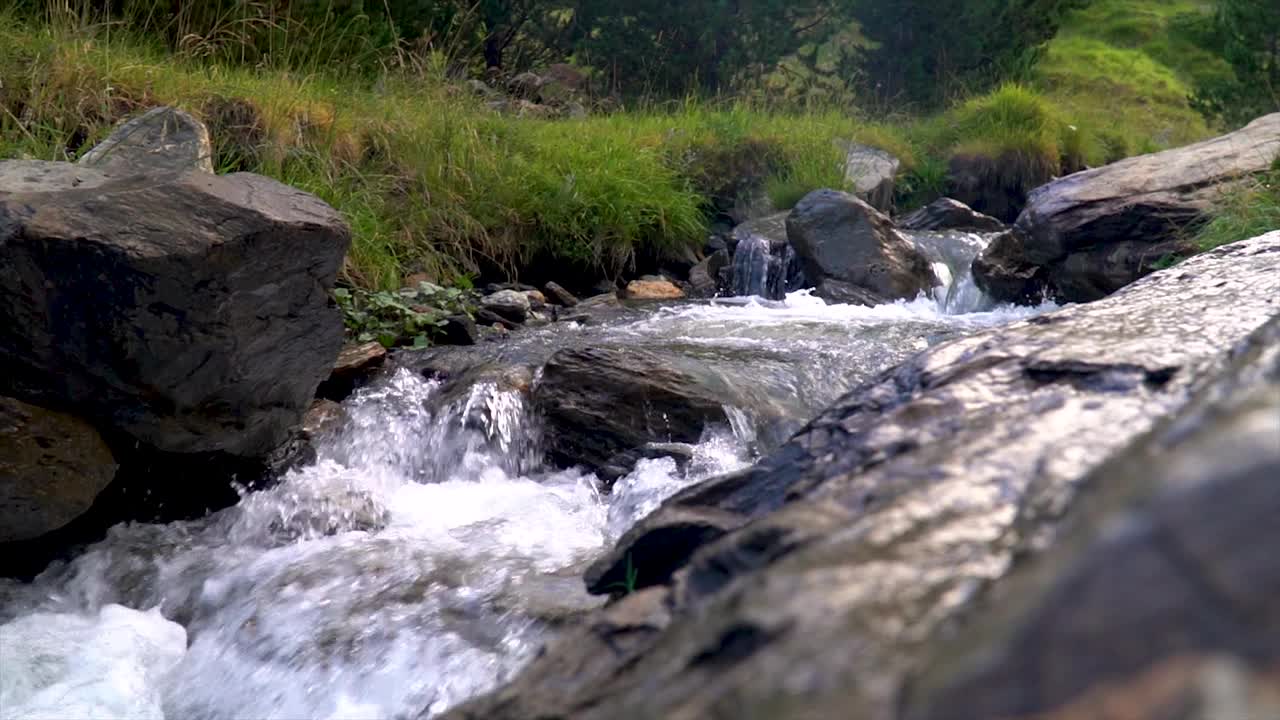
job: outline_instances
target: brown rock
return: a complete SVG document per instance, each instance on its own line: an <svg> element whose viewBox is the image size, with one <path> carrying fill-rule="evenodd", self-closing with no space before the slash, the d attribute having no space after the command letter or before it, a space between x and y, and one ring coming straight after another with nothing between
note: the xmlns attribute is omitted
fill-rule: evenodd
<svg viewBox="0 0 1280 720"><path fill-rule="evenodd" d="M93 427L74 416L42 408L0 395L0 542L31 539L61 527L89 509L97 495L114 477L116 466L111 451Z"/></svg>
<svg viewBox="0 0 1280 720"><path fill-rule="evenodd" d="M556 304L566 307L573 307L577 305L579 300L576 296L555 282L547 282L544 287L546 297Z"/></svg>
<svg viewBox="0 0 1280 720"><path fill-rule="evenodd" d="M685 297L685 293L679 287L667 280L633 280L626 286L625 294L628 299L639 300L661 300L680 299Z"/></svg>

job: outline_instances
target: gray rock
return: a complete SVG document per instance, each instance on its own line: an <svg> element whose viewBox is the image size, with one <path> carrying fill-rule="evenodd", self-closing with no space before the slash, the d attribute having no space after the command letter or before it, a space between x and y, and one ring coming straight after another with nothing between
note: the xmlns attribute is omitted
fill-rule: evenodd
<svg viewBox="0 0 1280 720"><path fill-rule="evenodd" d="M726 288L721 288L719 279L721 271L730 265L730 258L728 252L724 250L718 250L705 258L695 266L690 272L688 281L692 289L692 296L698 298L713 298Z"/></svg>
<svg viewBox="0 0 1280 720"><path fill-rule="evenodd" d="M1124 160L1111 165L1066 176L1034 190L1016 224L1027 237L1018 247L991 248L988 252L991 267L1040 268L1050 294L1066 302L1084 302L1101 298L1158 267L1167 257L1191 254L1195 250L1179 240L1182 229L1205 216L1226 189L1247 176L1266 171L1280 152L1280 112L1260 118L1239 131L1189 146ZM992 283L989 290L1000 299L1013 299L999 296L1000 283Z"/></svg>
<svg viewBox="0 0 1280 720"><path fill-rule="evenodd" d="M1061 718L1092 718L1090 699L1153 679L1203 680L1228 667L1236 687L1273 687L1280 646L1277 564L1272 559L1280 414L1280 232L1218 249L1142 280L1109 298L941 344L848 394L753 469L690 487L670 500L614 550L614 559L662 539L653 535L700 513L717 517L706 543L674 542L685 563L648 550L638 555L662 571L648 574L632 555L639 579L660 578L633 602L663 612L615 647L608 644L609 607L534 661L505 688L453 710L447 718L573 717L579 720L662 717L922 719L1043 716L1060 708L1075 709ZM1267 700L1236 693L1214 707L1246 710L1192 715L1200 718L1270 716ZM1161 694L1136 693L1133 718L1164 718Z"/></svg>
<svg viewBox="0 0 1280 720"><path fill-rule="evenodd" d="M110 449L94 428L82 420L71 415L45 409L0 395L0 543L35 538L63 526L89 509L99 492L111 482L117 468Z"/></svg>
<svg viewBox="0 0 1280 720"><path fill-rule="evenodd" d="M0 391L50 407L72 406L100 427L117 429L157 449L172 452L221 452L244 457L263 457L286 439L329 371L343 339L341 318L328 297L351 237L338 213L313 196L251 173L217 176L199 172L153 177L109 178L92 167L50 169L50 163L0 162L0 350ZM29 173L44 178L38 182L8 182Z"/></svg>
<svg viewBox="0 0 1280 720"><path fill-rule="evenodd" d="M1272 670L1280 665L1280 617L1275 612L1280 586L1280 567L1270 550L1280 541L1280 496L1274 485L1280 474L1280 318L1275 318L1238 349L1229 371L1197 394L1190 405L1137 444L1094 472L1087 482L1095 491L1071 511L1051 551L1016 570L970 627L934 647L906 705L905 717L915 720L941 720L954 717L1010 717L1052 707L1063 720L1094 718L1100 706L1129 707L1126 716L1140 720L1173 717L1198 719L1280 717L1280 697Z"/></svg>
<svg viewBox="0 0 1280 720"><path fill-rule="evenodd" d="M459 314L446 317L442 335L438 342L449 345L473 345L479 340L479 330L475 321L469 315Z"/></svg>
<svg viewBox="0 0 1280 720"><path fill-rule="evenodd" d="M498 315L513 323L523 323L528 316L531 306L528 296L522 292L515 290L502 290L486 296L481 299L482 308Z"/></svg>
<svg viewBox="0 0 1280 720"><path fill-rule="evenodd" d="M845 157L844 174L854 193L873 207L883 212L889 211L893 205L895 179L901 163L899 159L884 150L856 143L844 143Z"/></svg>
<svg viewBox="0 0 1280 720"><path fill-rule="evenodd" d="M121 177L131 175L146 175L175 174L191 171L214 172L212 161L213 152L208 129L203 123L184 111L170 107L158 107L120 125L105 139L81 157L77 163L99 170L108 177Z"/></svg>
<svg viewBox="0 0 1280 720"><path fill-rule="evenodd" d="M903 230L928 231L954 230L972 232L999 232L1007 228L1000 220L976 211L963 203L950 198L941 198L899 219L897 226Z"/></svg>
<svg viewBox="0 0 1280 720"><path fill-rule="evenodd" d="M1026 237L1016 228L1005 232L993 239L984 252L974 259L971 267L975 283L987 294L1002 301L1033 305L1043 302L1048 289L1046 269L1027 262L1022 249Z"/></svg>
<svg viewBox="0 0 1280 720"><path fill-rule="evenodd" d="M573 294L557 283L549 281L544 286L544 290L548 301L564 307L574 307L579 303L579 299Z"/></svg>
<svg viewBox="0 0 1280 720"><path fill-rule="evenodd" d="M937 286L938 281L929 263L908 240L896 231L888 218L863 201L847 193L830 190L820 190L809 194L798 203L786 220L787 236L803 264L806 277L820 285L826 279L842 282L867 291L883 301L912 298Z"/></svg>

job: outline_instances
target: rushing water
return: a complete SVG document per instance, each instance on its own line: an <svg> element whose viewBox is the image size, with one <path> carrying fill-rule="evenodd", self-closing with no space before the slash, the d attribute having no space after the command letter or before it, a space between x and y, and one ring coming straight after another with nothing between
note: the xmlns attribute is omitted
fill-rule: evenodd
<svg viewBox="0 0 1280 720"><path fill-rule="evenodd" d="M71 563L52 567L32 584L0 583L0 718L394 718L433 714L492 687L521 666L559 625L600 602L582 591L581 568L666 497L694 481L743 467L753 459L759 431L744 408L728 407L731 427L711 428L685 464L666 457L642 460L605 495L589 472L542 467L539 420L527 407L523 392L483 378L456 390L403 366L345 402L346 419L321 440L316 464L290 473L271 489L245 495L237 505L200 520L163 525L123 524ZM829 306L801 291L778 303L746 297L631 311L597 324L562 323L478 351L538 364L552 349L577 343L643 346L708 367L726 383L750 386L757 401L787 404L798 422L858 380L946 336L1027 316L1033 309L989 308L956 263L939 254L933 261L952 281L934 297L876 307Z"/></svg>

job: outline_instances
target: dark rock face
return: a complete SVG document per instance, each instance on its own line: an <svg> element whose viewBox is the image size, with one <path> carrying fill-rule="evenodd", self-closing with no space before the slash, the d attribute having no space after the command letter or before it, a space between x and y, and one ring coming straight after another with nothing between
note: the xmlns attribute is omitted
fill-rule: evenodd
<svg viewBox="0 0 1280 720"><path fill-rule="evenodd" d="M675 367L662 357L639 350L598 348L557 351L546 364L533 396L544 422L545 441L550 460L561 466L585 465L616 477L618 472L610 473L608 467L617 455L652 442L697 442L709 423L728 423L723 407L728 388L717 389L705 379L694 375L696 369Z"/></svg>
<svg viewBox="0 0 1280 720"><path fill-rule="evenodd" d="M1241 130L1197 144L1130 159L1058 179L1033 191L1017 224L1027 238L1020 245L989 249L987 263L993 268L1042 268L1041 274L1051 294L1066 302L1087 302L1103 297L1149 272L1171 257L1191 254L1194 250L1178 240L1179 231L1202 217L1224 190L1243 177L1267 170L1280 152L1280 112L1260 118ZM1000 299L1014 299L998 294L1007 281L998 276L985 289Z"/></svg>
<svg viewBox="0 0 1280 720"><path fill-rule="evenodd" d="M262 457L280 445L299 420L342 343L341 319L328 296L350 240L349 230L335 211L313 196L253 174L216 176L201 172L111 178L93 168L41 162L0 162L0 382L5 392L51 407L72 407L99 426L114 428L158 450L177 453L222 452L241 457Z"/></svg>
<svg viewBox="0 0 1280 720"><path fill-rule="evenodd" d="M985 155L960 154L951 158L948 164L948 192L957 200L981 212L1008 223L1013 223L1027 205L1029 194L1035 188L1053 179L1055 169L1021 153L1009 152L996 157Z"/></svg>
<svg viewBox="0 0 1280 720"><path fill-rule="evenodd" d="M205 125L184 111L169 107L158 107L124 123L78 160L79 164L93 168L111 177L122 177L140 174L151 176L162 174L177 174L191 170L214 173L212 161L213 153L209 132Z"/></svg>
<svg viewBox="0 0 1280 720"><path fill-rule="evenodd" d="M1007 227L1000 220L976 211L963 203L949 198L941 198L901 218L898 222L899 229L915 231L933 231L952 230L972 232L999 232Z"/></svg>
<svg viewBox="0 0 1280 720"><path fill-rule="evenodd" d="M452 711L451 718L813 718L925 720L958 717L1098 717L1095 695L1162 678L1202 678L1227 666L1244 687L1274 687L1280 632L1273 546L1280 395L1280 231L1212 251L1135 283L1111 297L936 346L848 394L753 469L686 488L629 535L611 557L631 556L641 580L650 557L657 570L634 602L659 609L621 644L609 645L609 607L532 662L508 687ZM1162 718L1159 696L1139 694L1133 718ZM1253 717L1259 706L1188 717ZM964 635L955 638L952 620L966 616ZM597 588L615 571L593 570ZM646 544L688 558L649 553Z"/></svg>
<svg viewBox="0 0 1280 720"><path fill-rule="evenodd" d="M829 280L847 284L865 291L883 301L914 298L920 293L930 290L939 283L929 263L908 240L895 230L889 218L850 194L831 190L820 190L809 194L797 204L786 220L787 236L804 266L806 278L816 283L821 295L823 282Z"/></svg>
<svg viewBox="0 0 1280 720"><path fill-rule="evenodd" d="M721 282L722 271L730 265L731 259L727 250L721 249L712 253L700 262L690 271L688 281L691 288L691 296L699 298L711 298L729 289Z"/></svg>
<svg viewBox="0 0 1280 720"><path fill-rule="evenodd" d="M386 348L378 342L345 345L340 351L329 376L317 389L316 393L318 397L337 402L342 401L383 365L388 354Z"/></svg>
<svg viewBox="0 0 1280 720"><path fill-rule="evenodd" d="M1030 305L1041 302L1048 291L1047 270L1025 261L1023 249L1026 237L1016 228L1005 232L994 238L983 253L974 260L971 267L975 283L987 294L1002 301Z"/></svg>
<svg viewBox="0 0 1280 720"><path fill-rule="evenodd" d="M47 410L11 398L0 396L0 544L33 538L65 525L90 507L100 491L107 486L115 474L116 465L109 447L93 427L72 415Z"/></svg>
<svg viewBox="0 0 1280 720"><path fill-rule="evenodd" d="M553 282L547 282L544 287L545 293L548 301L564 307L569 308L576 306L580 302L578 298L566 289L557 283Z"/></svg>

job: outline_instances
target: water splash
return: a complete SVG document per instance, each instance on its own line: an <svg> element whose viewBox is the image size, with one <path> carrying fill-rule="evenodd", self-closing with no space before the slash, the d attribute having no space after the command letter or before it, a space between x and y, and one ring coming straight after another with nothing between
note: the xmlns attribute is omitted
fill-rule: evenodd
<svg viewBox="0 0 1280 720"><path fill-rule="evenodd" d="M688 483L748 460L727 429L688 449L689 463L657 460L640 465L611 497L601 496L595 476L578 471L538 472L537 428L520 392L478 382L454 398L443 395L441 384L402 369L346 402L346 426L325 439L317 464L290 473L273 489L246 495L238 505L197 521L164 525L123 524L71 564L51 568L30 587L7 587L7 616L20 615L6 636L2 676L15 677L33 648L32 625L44 628L41 642L68 652L86 643L129 668L132 661L114 644L133 644L125 629L92 619L131 607L159 607L139 623L150 632L174 630L188 634L165 659L165 672L139 671L101 686L71 687L81 676L69 665L48 670L45 686L63 688L74 716L203 718L398 717L438 712L492 687L524 664L558 623L599 604L582 589L581 569L634 522ZM15 702L31 708L25 689Z"/></svg>

